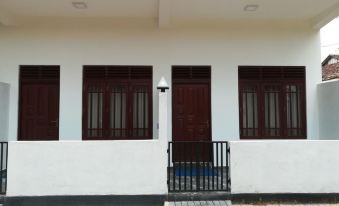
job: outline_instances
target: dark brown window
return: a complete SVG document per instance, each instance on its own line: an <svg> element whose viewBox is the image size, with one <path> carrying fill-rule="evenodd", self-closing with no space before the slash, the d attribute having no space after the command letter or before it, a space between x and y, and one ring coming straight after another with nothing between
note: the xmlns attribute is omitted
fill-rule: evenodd
<svg viewBox="0 0 339 206"><path fill-rule="evenodd" d="M241 139L302 139L306 138L306 112L305 89L305 67L255 67L241 66L239 69L239 97L240 129L240 135Z"/></svg>
<svg viewBox="0 0 339 206"><path fill-rule="evenodd" d="M148 66L84 66L83 116L83 138L87 140L108 139L152 139L152 67Z"/></svg>

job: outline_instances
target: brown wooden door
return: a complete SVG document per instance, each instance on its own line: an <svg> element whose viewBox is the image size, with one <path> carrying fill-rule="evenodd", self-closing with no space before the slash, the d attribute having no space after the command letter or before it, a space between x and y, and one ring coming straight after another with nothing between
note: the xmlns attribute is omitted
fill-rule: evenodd
<svg viewBox="0 0 339 206"><path fill-rule="evenodd" d="M30 79L28 80L21 77L20 100L19 132L19 140L29 141L32 140L59 140L59 80L51 79L53 80Z"/></svg>
<svg viewBox="0 0 339 206"><path fill-rule="evenodd" d="M204 83L200 84L193 83L195 84L173 84L173 113L172 111L173 119L173 141L198 141L206 143L180 144L180 147L174 148L174 161L191 160L208 161L211 153L210 150L210 144L208 143L211 139L210 114L210 93L209 84Z"/></svg>
<svg viewBox="0 0 339 206"><path fill-rule="evenodd" d="M209 104L210 100L209 95L209 85L205 84L174 84L173 87L173 141L210 141L210 108Z"/></svg>

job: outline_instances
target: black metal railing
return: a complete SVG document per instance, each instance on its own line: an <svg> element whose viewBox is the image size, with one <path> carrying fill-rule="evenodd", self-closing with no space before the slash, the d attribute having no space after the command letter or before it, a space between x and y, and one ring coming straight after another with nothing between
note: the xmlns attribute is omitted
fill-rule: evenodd
<svg viewBox="0 0 339 206"><path fill-rule="evenodd" d="M210 191L230 191L230 187L231 183L230 178L230 151L228 142L220 141L212 141L214 142L206 141L176 141L168 143L168 151L167 183L169 192L187 192Z"/></svg>
<svg viewBox="0 0 339 206"><path fill-rule="evenodd" d="M7 170L8 152L8 143L6 142L0 142L0 179L1 181L0 194L4 194L6 193L7 185Z"/></svg>

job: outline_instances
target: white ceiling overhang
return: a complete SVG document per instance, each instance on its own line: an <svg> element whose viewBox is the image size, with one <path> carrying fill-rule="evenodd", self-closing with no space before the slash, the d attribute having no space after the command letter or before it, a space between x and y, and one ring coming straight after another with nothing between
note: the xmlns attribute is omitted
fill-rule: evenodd
<svg viewBox="0 0 339 206"><path fill-rule="evenodd" d="M105 18L118 20L131 19L135 19L156 22L160 28L169 27L182 22L194 22L196 23L210 21L214 22L247 21L254 21L261 22L270 21L293 22L305 22L318 29L322 27L339 15L339 0L0 0L0 22L4 25L24 24L29 19L40 19L43 17L47 19L61 19L65 20L75 18L91 19L92 20ZM78 9L73 6L72 2L84 2L88 7L84 9ZM243 11L247 5L258 5L257 11Z"/></svg>

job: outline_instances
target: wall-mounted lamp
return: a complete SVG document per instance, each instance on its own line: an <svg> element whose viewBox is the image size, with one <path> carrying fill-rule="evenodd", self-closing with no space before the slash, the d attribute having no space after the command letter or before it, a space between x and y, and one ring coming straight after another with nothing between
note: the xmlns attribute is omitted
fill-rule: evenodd
<svg viewBox="0 0 339 206"><path fill-rule="evenodd" d="M164 92L169 89L169 86L164 77L162 77L158 84L157 89L161 91L162 92Z"/></svg>

